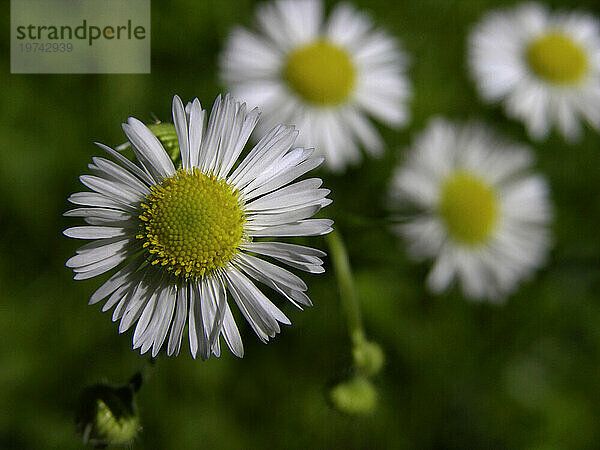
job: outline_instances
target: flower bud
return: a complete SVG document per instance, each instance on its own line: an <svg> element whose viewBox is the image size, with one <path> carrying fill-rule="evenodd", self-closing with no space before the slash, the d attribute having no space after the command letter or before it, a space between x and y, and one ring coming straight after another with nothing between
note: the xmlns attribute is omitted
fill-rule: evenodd
<svg viewBox="0 0 600 450"><path fill-rule="evenodd" d="M180 156L180 152L177 134L174 126L172 123L162 122L157 122L148 125L148 127L159 140L173 161L176 161Z"/></svg>
<svg viewBox="0 0 600 450"><path fill-rule="evenodd" d="M385 355L382 349L376 342L364 340L355 343L352 350L353 357L355 366L365 374L371 376L377 374L383 366L385 361Z"/></svg>
<svg viewBox="0 0 600 450"><path fill-rule="evenodd" d="M330 392L330 399L334 407L341 412L352 415L368 415L374 411L377 403L377 393L375 388L371 382L364 376L357 376L347 381L341 383L334 387Z"/></svg>
<svg viewBox="0 0 600 450"><path fill-rule="evenodd" d="M126 445L131 443L140 429L140 425L134 395L134 389L132 385L116 387L105 384L97 384L87 387L81 394L76 415L76 423L77 431L84 444L89 444L96 447L102 447L110 445Z"/></svg>
<svg viewBox="0 0 600 450"><path fill-rule="evenodd" d="M148 129L156 136L173 161L176 162L180 157L180 152L177 134L174 125L171 123L156 121L158 122L151 123L147 125ZM122 151L132 146L128 141L116 147L116 150Z"/></svg>

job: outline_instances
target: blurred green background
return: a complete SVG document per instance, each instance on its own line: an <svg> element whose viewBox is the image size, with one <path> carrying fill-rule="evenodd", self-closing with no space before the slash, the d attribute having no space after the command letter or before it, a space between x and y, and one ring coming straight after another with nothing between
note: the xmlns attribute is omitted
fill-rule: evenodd
<svg viewBox="0 0 600 450"><path fill-rule="evenodd" d="M335 203L324 212L334 219L345 238L355 274L368 336L383 346L388 363L374 380L380 401L374 414L359 419L336 412L325 400L330 385L350 375L351 359L348 335L329 261L325 275L306 277L315 306L302 312L274 297L294 323L266 347L239 318L246 350L244 360L226 353L205 363L191 359L186 342L178 359L163 356L137 398L144 429L136 442L136 448L511 448L576 449L600 447L600 232L600 136L588 128L582 141L570 146L554 133L548 141L533 145L538 156L537 170L549 177L556 214L553 229L556 243L549 264L502 306L466 302L456 290L435 298L422 288L428 265L413 265L380 219L386 216L384 195L393 163L400 161L412 138L434 114L458 120L480 117L514 140L529 142L521 124L505 118L500 108L482 105L466 72L465 49L468 30L488 9L512 3L489 0L419 0L398 2L360 0L353 3L371 12L377 23L393 33L411 56L410 77L414 87L410 127L399 131L381 129L388 145L384 158L371 159L339 176L321 173ZM0 348L0 448L80 448L73 417L77 396L86 385L100 381L123 382L146 361L131 346L131 332L119 336L115 323L86 302L100 280L74 282L64 263L79 243L62 236L61 231L75 222L60 216L68 207L66 196L83 188L77 180L92 156L100 153L91 141L115 145L124 140L119 124L131 115L149 122L153 115L169 121L171 98L176 92L185 100L197 96L207 108L222 89L216 78L216 60L224 39L233 24L251 25L255 2L246 0L154 1L152 7L152 73L148 75L10 75L7 11L2 16L6 40L2 40L0 122L0 326L4 342ZM548 1L552 7L581 8L600 16L600 7L595 0ZM323 239L310 242L325 249Z"/></svg>

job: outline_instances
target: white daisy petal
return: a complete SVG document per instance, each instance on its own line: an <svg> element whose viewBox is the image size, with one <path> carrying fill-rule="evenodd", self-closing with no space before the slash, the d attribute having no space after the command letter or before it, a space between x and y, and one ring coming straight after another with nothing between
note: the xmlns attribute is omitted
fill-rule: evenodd
<svg viewBox="0 0 600 450"><path fill-rule="evenodd" d="M62 233L66 236L79 239L95 239L110 238L122 236L125 236L129 233L126 229L118 227L92 226L82 226L78 227L72 227L67 229Z"/></svg>
<svg viewBox="0 0 600 450"><path fill-rule="evenodd" d="M294 183L270 193L248 203L245 208L249 212L257 212L279 208L283 205L286 207L298 207L313 203L317 204L331 192L327 189L318 189L321 184L321 180L313 178Z"/></svg>
<svg viewBox="0 0 600 450"><path fill-rule="evenodd" d="M183 330L186 322L187 316L188 301L187 294L187 285L184 281L177 284L175 317L171 326L171 330L168 342L167 352L168 356L178 355L183 335Z"/></svg>
<svg viewBox="0 0 600 450"><path fill-rule="evenodd" d="M256 287L253 283L236 269L232 269L224 273L229 282L227 287L232 288L232 295L235 291L238 296L238 301L244 304L246 310L252 317L258 326L263 330L265 334L272 338L281 331L278 322L290 325L291 321L272 303Z"/></svg>
<svg viewBox="0 0 600 450"><path fill-rule="evenodd" d="M124 284L114 291L105 303L102 308L102 312L105 312L109 310L116 304L120 302L130 294L131 284Z"/></svg>
<svg viewBox="0 0 600 450"><path fill-rule="evenodd" d="M283 285L295 290L304 291L308 289L305 283L300 278L288 271L278 266L251 255L246 255L242 254L238 257L258 271L264 274L278 284Z"/></svg>
<svg viewBox="0 0 600 450"><path fill-rule="evenodd" d="M257 237L263 236L280 237L307 236L317 236L326 234L332 231L333 220L327 219L309 219L307 220L303 220L293 223L268 227L261 230L255 230L250 233L250 236Z"/></svg>
<svg viewBox="0 0 600 450"><path fill-rule="evenodd" d="M121 269L113 275L101 286L92 294L89 303L91 305L100 301L124 284L128 278L136 271L141 261L137 259Z"/></svg>
<svg viewBox="0 0 600 450"><path fill-rule="evenodd" d="M189 307L189 321L188 326L190 350L193 357L196 358L199 346L204 347L204 342L206 342L206 338L203 334L204 327L202 326L201 311L201 303L194 287L186 283L187 287L185 291L188 297Z"/></svg>
<svg viewBox="0 0 600 450"><path fill-rule="evenodd" d="M130 244L129 239L114 238L110 239L106 239L107 243L101 247L85 252L80 253L72 257L66 262L66 267L73 268L81 267L98 262L115 254L120 252L128 247Z"/></svg>
<svg viewBox="0 0 600 450"><path fill-rule="evenodd" d="M106 258L104 260L93 263L86 266L72 268L76 273L73 278L75 280L82 280L92 278L98 275L105 273L114 268L127 259L128 255L127 252L122 251Z"/></svg>
<svg viewBox="0 0 600 450"><path fill-rule="evenodd" d="M135 212L137 211L136 205L128 204L125 203L98 193L90 192L79 192L71 195L68 199L73 204L96 207L117 209L119 210Z"/></svg>
<svg viewBox="0 0 600 450"><path fill-rule="evenodd" d="M196 98L192 103L192 105L189 117L190 118L189 123L189 167L197 166L200 155L200 151L205 130L206 112L201 107L200 101Z"/></svg>
<svg viewBox="0 0 600 450"><path fill-rule="evenodd" d="M242 358L244 353L243 343L238 329L230 309L226 302L225 307L225 314L223 322L223 329L222 331L227 344L232 353L238 357Z"/></svg>
<svg viewBox="0 0 600 450"><path fill-rule="evenodd" d="M161 316L156 329L152 345L152 357L156 357L163 344L172 321L175 309L176 297L173 285L169 285L167 289L163 290L164 296L160 299L165 306L163 314Z"/></svg>
<svg viewBox="0 0 600 450"><path fill-rule="evenodd" d="M296 139L298 132L293 127L279 126L274 129L274 134L268 134L269 139L263 138L238 167L233 173L229 180L231 184L238 186L240 189L244 187L260 174L264 173L271 163L280 158L290 149Z"/></svg>
<svg viewBox="0 0 600 450"><path fill-rule="evenodd" d="M140 179L144 181L149 185L154 185L155 181L149 173L141 168L137 166L132 162L119 153L107 146L98 142L94 143L108 153L119 162L122 166Z"/></svg>
<svg viewBox="0 0 600 450"><path fill-rule="evenodd" d="M133 204L142 200L143 197L138 193L131 189L128 189L126 185L106 180L99 177L87 175L80 176L80 181L86 186L96 192L126 204Z"/></svg>
<svg viewBox="0 0 600 450"><path fill-rule="evenodd" d="M164 307L162 302L160 302L164 296L164 289L159 291L154 291L150 296L147 302L143 308L143 310L137 322L133 338L133 348L135 349L141 346L143 342L142 338L143 338L154 316L160 314L159 309Z"/></svg>
<svg viewBox="0 0 600 450"><path fill-rule="evenodd" d="M214 277L208 278L209 286L213 293L215 313L214 318L208 334L209 338L209 345L216 356L219 356L220 352L218 338L222 331L222 327L227 303L226 291L222 283Z"/></svg>
<svg viewBox="0 0 600 450"><path fill-rule="evenodd" d="M223 100L220 94L215 101L208 121L206 133L202 142L198 159L200 168L204 172L209 172L213 167L217 157L217 151L220 144L221 134L223 130L227 125L227 111L230 107L231 102L228 96Z"/></svg>
<svg viewBox="0 0 600 450"><path fill-rule="evenodd" d="M310 299L303 292L292 289L287 286L280 284L260 271L243 259L239 259L235 261L235 265L252 278L257 281L264 284L278 292L289 300L293 304L300 309L302 309L300 305L301 304L308 306L312 306Z"/></svg>
<svg viewBox="0 0 600 450"><path fill-rule="evenodd" d="M140 317L146 306L151 299L152 295L158 295L158 289L152 289L158 287L148 279L148 274L146 273L140 280L131 294L127 302L123 307L123 311L116 314L113 318L113 320L120 318L119 329L119 333L123 333L133 325Z"/></svg>
<svg viewBox="0 0 600 450"><path fill-rule="evenodd" d="M244 247L248 250L265 256L269 256L279 261L289 265L295 268L313 273L320 273L324 272L323 263L319 256L325 256L325 253L308 247L299 246L294 244L290 244L277 242L262 242L260 243L250 243Z"/></svg>
<svg viewBox="0 0 600 450"><path fill-rule="evenodd" d="M116 221L125 221L131 219L132 215L128 212L115 210L111 209L101 208L78 208L67 211L63 214L64 216L75 217L82 217L84 218L93 217L111 220Z"/></svg>
<svg viewBox="0 0 600 450"><path fill-rule="evenodd" d="M228 274L224 274L227 281L227 287L242 314L257 335L263 342L267 342L269 338L268 331L265 331L265 326L259 316L255 312L253 308L248 305L247 300L240 292L235 282L229 280Z"/></svg>
<svg viewBox="0 0 600 450"><path fill-rule="evenodd" d="M317 167L323 162L324 158L311 158L284 172L279 175L274 177L252 190L245 193L245 198L249 200L268 193L284 186L296 178Z"/></svg>
<svg viewBox="0 0 600 450"><path fill-rule="evenodd" d="M313 205L305 207L299 208L292 211L284 212L273 214L260 214L250 217L248 221L248 229L254 229L258 228L261 229L266 226L279 225L293 222L311 217L321 209L321 205Z"/></svg>
<svg viewBox="0 0 600 450"><path fill-rule="evenodd" d="M145 125L135 118L129 118L127 124L122 124L122 128L131 143L135 153L139 160L150 170L156 179L160 179L168 177L175 173L175 169L171 160L158 139Z"/></svg>
<svg viewBox="0 0 600 450"><path fill-rule="evenodd" d="M125 312L136 297L137 288L143 280L146 274L146 271L140 271L133 273L128 277L128 281L113 293L106 302L101 311L106 311L116 304L112 317L112 321L115 322L122 319Z"/></svg>
<svg viewBox="0 0 600 450"><path fill-rule="evenodd" d="M187 169L192 168L190 150L190 139L188 133L188 127L185 109L179 96L175 95L173 99L172 108L173 121L175 128L180 148L183 169Z"/></svg>
<svg viewBox="0 0 600 450"><path fill-rule="evenodd" d="M236 116L236 124L233 128L235 132L235 136L232 136L229 146L225 147L225 151L223 155L221 164L218 175L223 178L227 176L232 167L241 153L257 123L260 115L258 108L254 108L253 110L246 114L246 105L242 104L238 110ZM240 120L241 124L237 125Z"/></svg>

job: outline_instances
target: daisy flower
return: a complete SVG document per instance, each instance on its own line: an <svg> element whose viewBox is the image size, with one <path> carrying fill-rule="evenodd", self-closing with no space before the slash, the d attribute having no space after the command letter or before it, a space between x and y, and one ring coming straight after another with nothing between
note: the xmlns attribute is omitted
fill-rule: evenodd
<svg viewBox="0 0 600 450"><path fill-rule="evenodd" d="M98 144L113 160L95 156L89 166L93 175L82 175L79 180L92 191L70 195L69 202L83 206L69 211L64 215L84 218L88 225L69 228L63 232L68 237L93 240L77 250L77 254L67 261L77 280L89 279L122 265L91 297L90 305L109 297L101 310L106 311L114 306L113 321L119 321L119 332L124 332L134 324L133 347L156 356L165 340L168 355L178 354L187 321L191 354L206 359L212 354L220 356L219 335L223 337L231 351L240 358L243 354L243 345L228 302L232 299L261 340L265 342L280 331L279 323L290 324L288 318L255 285L252 279L272 288L297 306L311 304L305 283L290 271L268 261L265 257L311 273L321 273L324 253L316 249L288 243L261 241L264 237L315 236L331 232L331 219L308 219L330 202L319 178L292 181L321 164L322 158L314 158L312 149L294 148L297 131L292 126L278 125L268 132L240 163L236 163L259 118L257 109L248 112L245 104L237 103L228 96L217 98L209 118L197 98L185 108L178 96L173 99L173 119L179 143L181 167L176 168L157 137L137 119L131 118L122 126L135 154L137 164L104 144Z"/></svg>
<svg viewBox="0 0 600 450"><path fill-rule="evenodd" d="M338 4L324 24L322 2L315 0L280 0L260 5L256 14L258 33L242 28L235 29L229 37L220 61L222 79L235 95L242 96L250 103L261 106L264 116L263 131L280 122L296 124L300 128L299 143L314 146L326 156L326 163L331 170L341 171L350 163L356 163L361 160L360 144L371 154L381 154L383 144L378 132L368 118L368 114L390 126L397 127L409 121L406 102L410 94L409 82L405 75L406 58L395 40L382 30L374 29L371 19L347 3Z"/></svg>
<svg viewBox="0 0 600 450"><path fill-rule="evenodd" d="M571 142L581 136L580 119L585 119L597 131L600 127L600 34L597 20L591 15L578 12L567 12L551 13L544 6L533 3L525 3L510 10L490 13L475 27L469 38L469 65L481 96L489 102L503 102L507 115L524 122L531 137L537 140L547 137L551 127L556 125L565 138Z"/></svg>
<svg viewBox="0 0 600 450"><path fill-rule="evenodd" d="M548 185L543 177L526 173L532 163L532 153L522 146L504 142L482 125L474 123L461 127L436 118L418 138L404 165L396 169L391 189L393 207L409 208L416 213L397 226L396 231L406 239L409 253L415 260L436 259L427 281L427 286L434 292L439 293L449 286L455 278L460 280L464 294L471 299L500 300L516 288L519 281L528 276L544 262L550 245L550 238L547 226L551 218Z"/></svg>

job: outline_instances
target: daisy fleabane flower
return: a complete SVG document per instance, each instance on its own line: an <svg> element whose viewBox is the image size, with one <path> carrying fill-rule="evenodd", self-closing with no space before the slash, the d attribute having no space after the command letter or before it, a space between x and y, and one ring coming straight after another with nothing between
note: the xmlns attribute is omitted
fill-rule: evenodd
<svg viewBox="0 0 600 450"><path fill-rule="evenodd" d="M434 292L438 293L446 289L456 277L460 281L464 294L471 299L499 301L511 293L522 279L528 276L545 261L550 242L548 226L551 216L548 185L542 176L528 173L533 159L531 151L522 146L505 142L484 126L477 123L460 126L436 118L418 138L408 156L405 164L396 169L391 188L392 207L406 211L405 219L394 227L405 238L409 253L415 260L434 259L435 263L427 279L427 286Z"/></svg>
<svg viewBox="0 0 600 450"><path fill-rule="evenodd" d="M585 120L596 130L600 129L600 30L598 22L594 16L580 12L551 12L538 3L525 3L508 10L489 13L473 30L469 38L469 65L481 96L491 102L503 102L508 116L523 121L533 139L539 140L547 137L551 128L555 125L567 140L572 141L581 137L581 119Z"/></svg>
<svg viewBox="0 0 600 450"><path fill-rule="evenodd" d="M181 167L176 168L157 137L137 119L131 118L122 126L138 162L133 162L107 146L98 144L113 160L95 156L89 166L93 175L82 175L79 180L93 192L79 192L70 196L69 201L82 207L69 211L64 215L84 218L88 225L69 228L63 232L68 237L93 240L77 250L77 254L67 261L77 280L92 278L123 264L91 297L90 305L109 297L101 310L106 311L114 306L113 321L120 321L119 332L123 332L136 323L132 346L156 356L165 341L168 355L178 354L187 322L191 354L205 360L212 354L220 356L219 335L223 337L231 351L240 358L243 354L243 344L229 305L231 298L260 339L265 342L280 331L279 323L290 324L288 318L257 288L252 280L258 281L278 292L297 306L311 304L305 283L290 271L268 261L265 257L311 273L321 273L324 253L312 248L289 243L264 241L264 237L315 236L331 232L332 220L309 218L330 202L319 178L292 181L318 166L323 158L313 157L313 150L293 147L298 131L291 126L279 125L268 132L238 165L238 159L259 118L258 110L247 111L246 105L235 102L228 96L217 98L209 118L197 98L185 108L177 95L173 100L173 119L179 144Z"/></svg>
<svg viewBox="0 0 600 450"><path fill-rule="evenodd" d="M370 18L345 2L335 6L327 21L323 22L323 4L317 0L280 0L259 5L256 16L258 33L239 27L230 34L220 61L222 79L233 93L262 108L265 120L259 127L265 130L277 123L294 123L300 128L299 143L313 146L325 156L327 167L340 172L349 163L356 163L361 160L360 144L371 154L381 154L383 144L380 136L366 115L370 115L393 128L403 125L408 121L407 103L411 89L405 73L407 62L395 39L380 29L375 29Z"/></svg>

